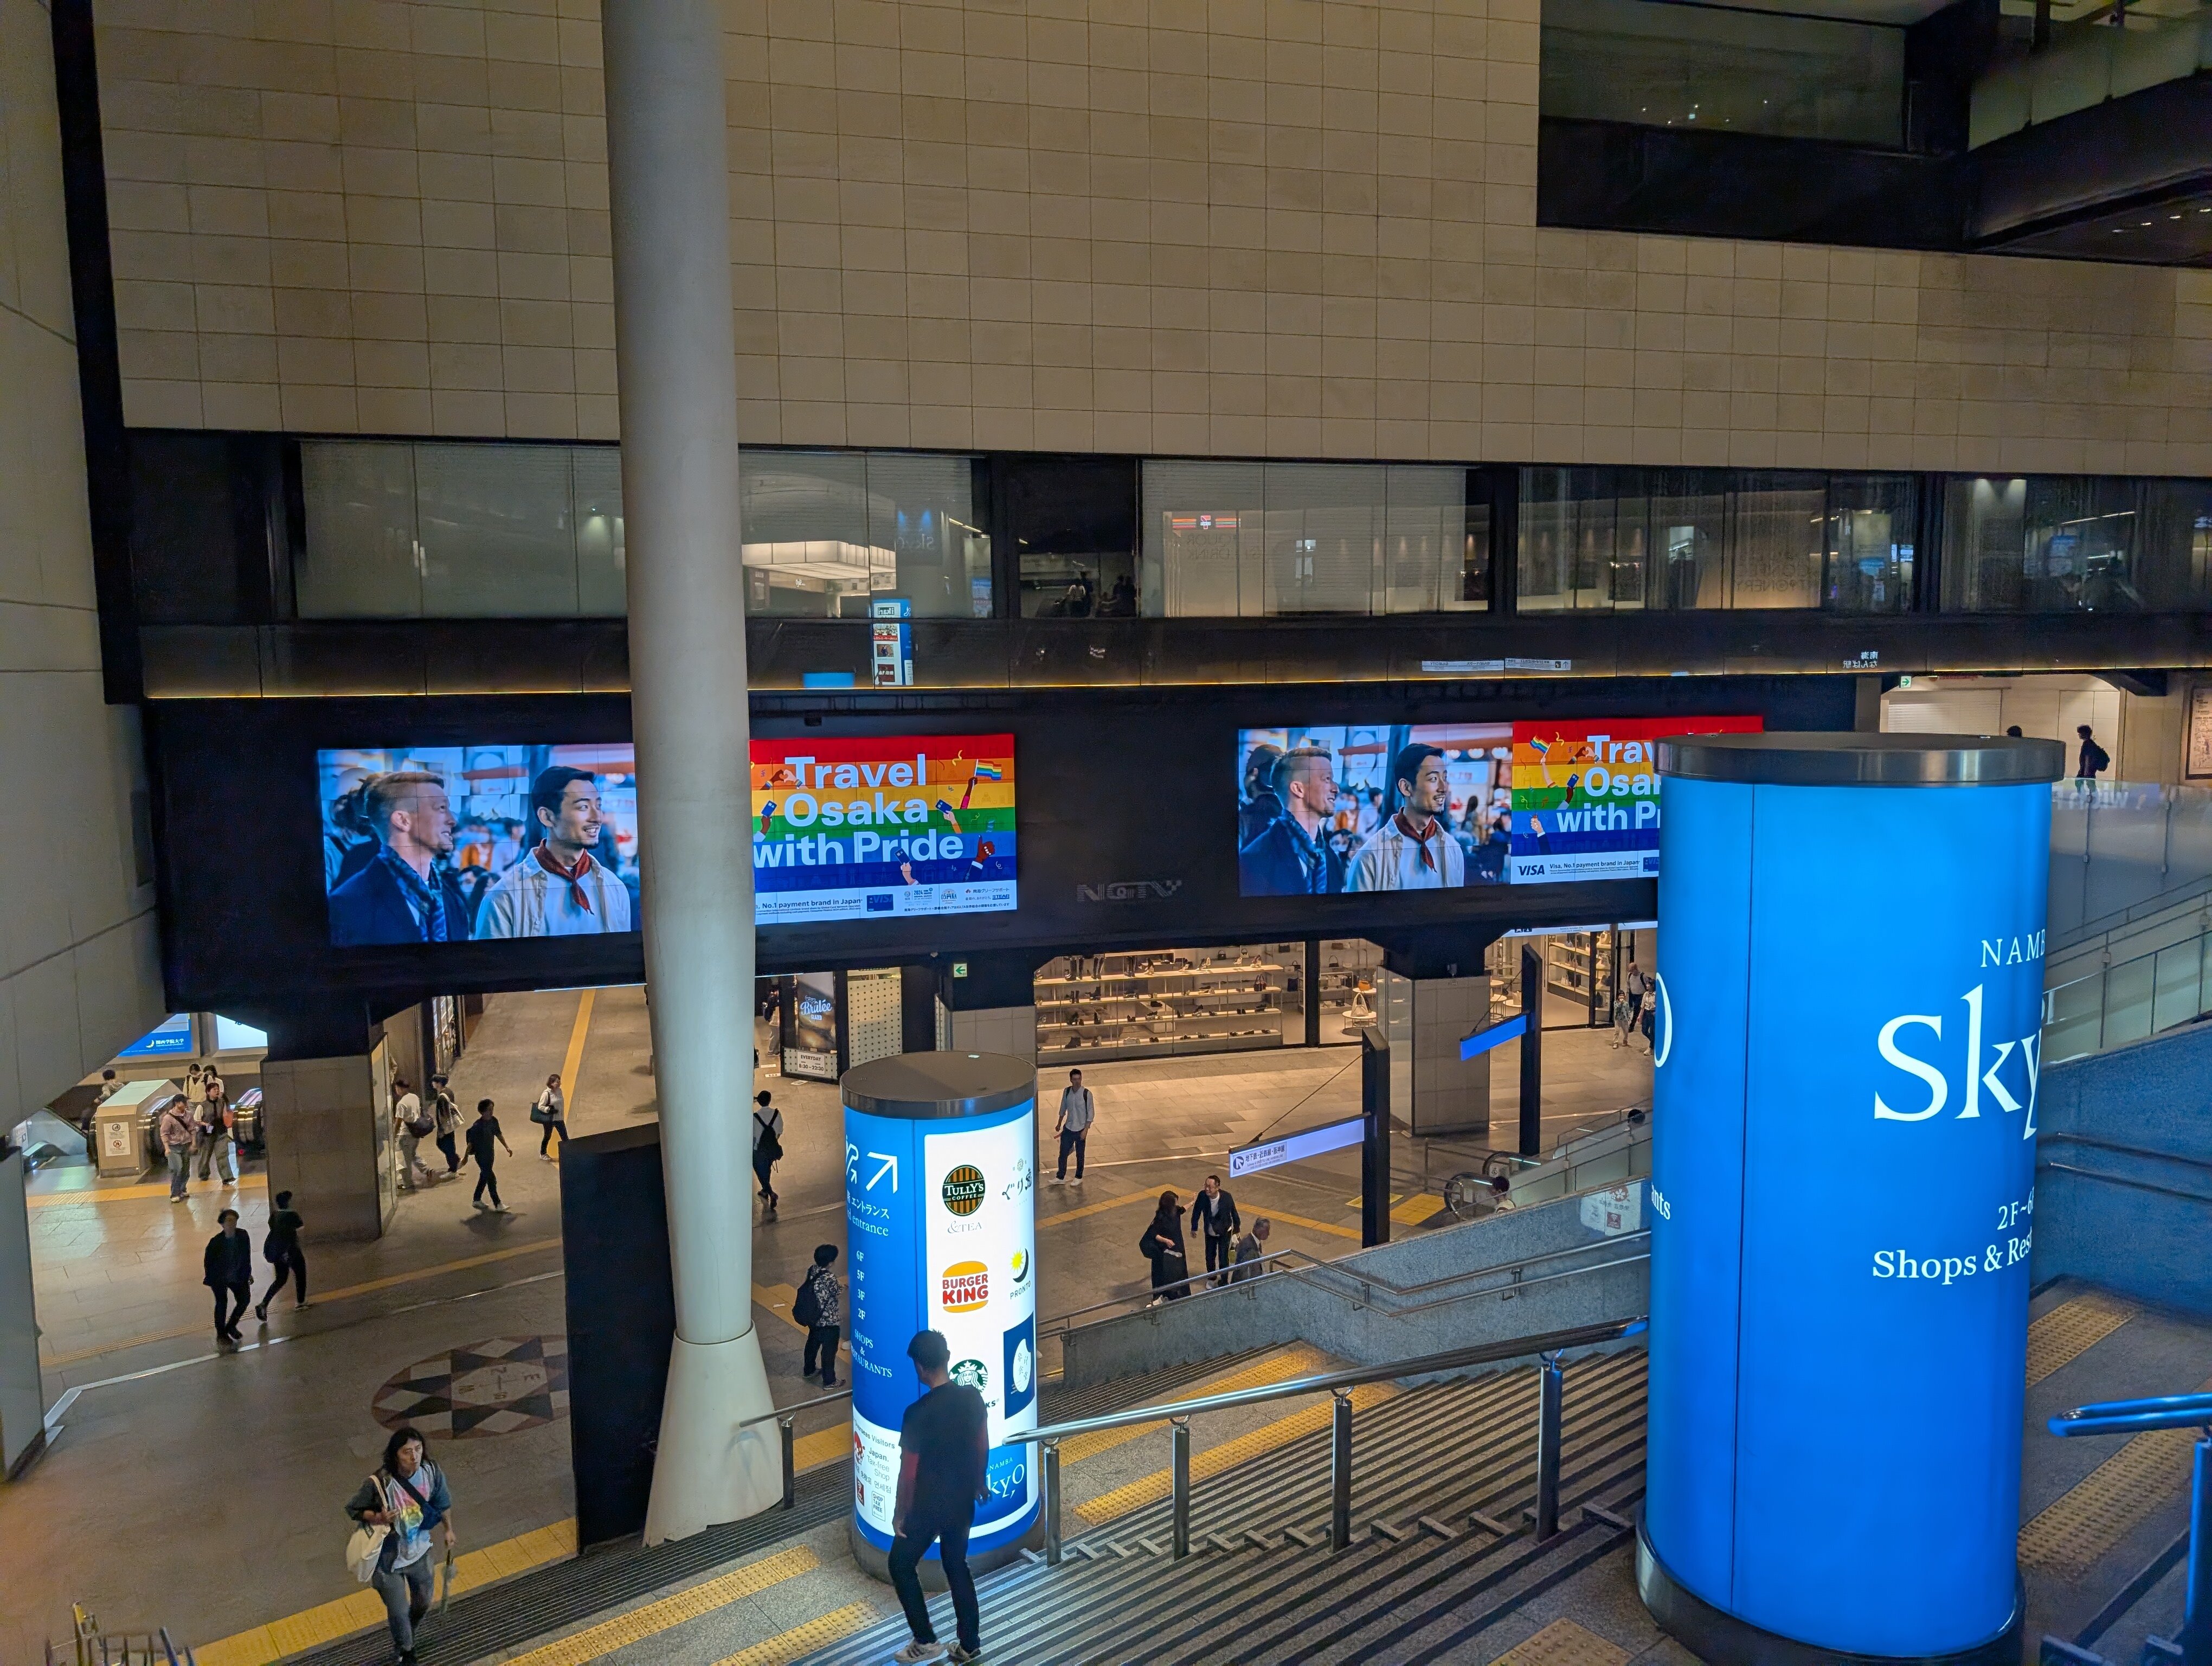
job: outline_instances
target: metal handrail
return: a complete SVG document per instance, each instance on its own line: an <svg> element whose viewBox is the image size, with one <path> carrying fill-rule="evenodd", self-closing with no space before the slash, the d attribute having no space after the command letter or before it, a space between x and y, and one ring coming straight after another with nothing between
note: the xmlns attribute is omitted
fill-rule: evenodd
<svg viewBox="0 0 2212 1666"><path fill-rule="evenodd" d="M2130 1433L2212 1426L2212 1392L2096 1403L2069 1410L2048 1420L2049 1432L2058 1437Z"/></svg>

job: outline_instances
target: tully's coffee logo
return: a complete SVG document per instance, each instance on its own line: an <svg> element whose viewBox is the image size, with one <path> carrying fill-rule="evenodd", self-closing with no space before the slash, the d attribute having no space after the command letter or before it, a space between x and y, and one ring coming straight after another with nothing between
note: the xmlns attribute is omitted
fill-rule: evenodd
<svg viewBox="0 0 2212 1666"><path fill-rule="evenodd" d="M958 1361L951 1366L949 1374L954 1383L981 1392L988 1388L989 1372L984 1363L978 1359L970 1359Z"/></svg>
<svg viewBox="0 0 2212 1666"><path fill-rule="evenodd" d="M945 1207L956 1217L966 1218L975 1213L981 1207L988 1191L988 1183L981 1170L971 1164L961 1164L950 1170L942 1183L940 1195Z"/></svg>
<svg viewBox="0 0 2212 1666"><path fill-rule="evenodd" d="M965 1261L947 1266L941 1275L941 1306L946 1313L970 1311L983 1308L989 1300L989 1274L988 1266L981 1261Z"/></svg>

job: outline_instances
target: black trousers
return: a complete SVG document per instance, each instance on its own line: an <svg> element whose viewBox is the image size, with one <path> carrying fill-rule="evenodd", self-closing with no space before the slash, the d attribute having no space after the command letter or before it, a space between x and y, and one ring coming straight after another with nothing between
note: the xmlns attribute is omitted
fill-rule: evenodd
<svg viewBox="0 0 2212 1666"><path fill-rule="evenodd" d="M1087 1141L1087 1129L1079 1132L1062 1130L1060 1136L1057 1177L1064 1180L1066 1177L1068 1158L1072 1151L1075 1158L1075 1171L1078 1178L1083 1177Z"/></svg>
<svg viewBox="0 0 2212 1666"><path fill-rule="evenodd" d="M802 1375L811 1377L816 1373L817 1353L820 1359L820 1371L826 1378L834 1377L836 1370L842 1331L840 1325L815 1325L809 1327L804 1357Z"/></svg>
<svg viewBox="0 0 2212 1666"><path fill-rule="evenodd" d="M258 1306L257 1311L265 1311L268 1304L281 1292L289 1276L294 1280L295 1304L303 1304L307 1295L307 1270L304 1255L296 1249L271 1258L272 1278L271 1282Z"/></svg>
<svg viewBox="0 0 2212 1666"><path fill-rule="evenodd" d="M231 1335L250 1302L251 1287L249 1284L215 1287L213 1294L215 1326L217 1336L226 1338ZM227 1299L234 1299L235 1306L226 1315Z"/></svg>
<svg viewBox="0 0 2212 1666"><path fill-rule="evenodd" d="M461 1164L454 1135L451 1132L437 1135L436 1143L439 1149L447 1158L448 1174L458 1173Z"/></svg>
<svg viewBox="0 0 2212 1666"><path fill-rule="evenodd" d="M773 1188L771 1179L774 1160L757 1152L753 1158L753 1166L761 1195L771 1204L775 1202L778 1195Z"/></svg>
<svg viewBox="0 0 2212 1666"><path fill-rule="evenodd" d="M974 1582L965 1558L972 1521L972 1507L952 1521L916 1521L911 1517L889 1553L890 1573L915 1639L927 1644L937 1640L916 1571L933 1539L938 1544L956 1617L957 1635L961 1648L970 1652L980 1651L980 1614Z"/></svg>
<svg viewBox="0 0 2212 1666"><path fill-rule="evenodd" d="M492 1163L479 1161L479 1178L473 1194L473 1201L481 1202L488 1191L494 1208L503 1207L496 1184L494 1167Z"/></svg>
<svg viewBox="0 0 2212 1666"><path fill-rule="evenodd" d="M570 1137L563 1119L556 1118L550 1122L541 1124L542 1131L539 1155L546 1155L553 1135L557 1132L564 1146Z"/></svg>
<svg viewBox="0 0 2212 1666"><path fill-rule="evenodd" d="M1209 1273L1229 1269L1234 1263L1233 1239L1228 1236L1218 1237L1210 1234L1204 1234L1206 1270Z"/></svg>

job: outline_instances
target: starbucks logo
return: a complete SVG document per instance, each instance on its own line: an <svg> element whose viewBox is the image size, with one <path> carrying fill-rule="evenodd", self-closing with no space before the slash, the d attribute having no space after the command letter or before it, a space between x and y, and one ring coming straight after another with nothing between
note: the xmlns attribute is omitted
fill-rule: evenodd
<svg viewBox="0 0 2212 1666"><path fill-rule="evenodd" d="M951 1366L949 1374L952 1381L958 1384L981 1392L988 1387L988 1371L983 1361L969 1359L958 1361Z"/></svg>
<svg viewBox="0 0 2212 1666"><path fill-rule="evenodd" d="M940 1195L945 1207L956 1217L965 1218L974 1215L981 1207L988 1191L988 1183L981 1170L971 1164L963 1164L953 1168L945 1177L941 1185Z"/></svg>

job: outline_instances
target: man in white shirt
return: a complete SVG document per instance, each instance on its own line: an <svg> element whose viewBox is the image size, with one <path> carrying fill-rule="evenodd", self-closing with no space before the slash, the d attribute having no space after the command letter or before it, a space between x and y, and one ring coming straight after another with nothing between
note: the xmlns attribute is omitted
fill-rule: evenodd
<svg viewBox="0 0 2212 1666"><path fill-rule="evenodd" d="M1088 1133L1095 1119L1095 1104L1091 1091L1084 1085L1080 1068L1069 1071L1069 1083L1062 1092L1055 1129L1060 1140L1056 1183L1066 1182L1068 1157L1073 1151L1076 1160L1075 1184L1082 1184Z"/></svg>
<svg viewBox="0 0 2212 1666"><path fill-rule="evenodd" d="M1465 883L1465 853L1440 820L1449 796L1443 753L1436 746L1416 741L1399 750L1393 768L1394 794L1400 808L1377 828L1352 860L1346 889L1353 892L1369 892L1462 887Z"/></svg>
<svg viewBox="0 0 2212 1666"><path fill-rule="evenodd" d="M394 1130L402 1155L402 1183L404 1189L414 1190L431 1184L432 1177L418 1156L419 1128L426 1120L420 1097L404 1077L394 1077L395 1097L393 1111Z"/></svg>
<svg viewBox="0 0 2212 1666"><path fill-rule="evenodd" d="M781 1198L772 1186L773 1166L783 1156L782 1139L785 1125L782 1112L773 1105L771 1093L763 1090L756 1096L756 1105L752 1117L752 1161L766 1216L775 1217Z"/></svg>
<svg viewBox="0 0 2212 1666"><path fill-rule="evenodd" d="M495 881L483 899L477 935L484 938L514 938L627 933L632 929L629 894L610 864L611 839L606 836L597 780L589 771L556 765L540 772L532 783L531 805L541 840Z"/></svg>

